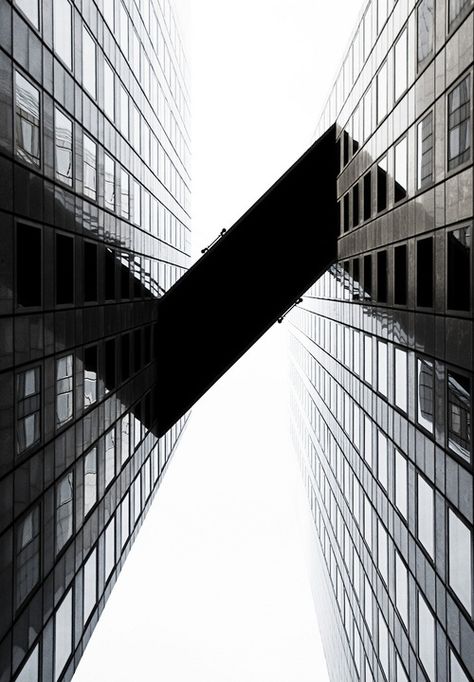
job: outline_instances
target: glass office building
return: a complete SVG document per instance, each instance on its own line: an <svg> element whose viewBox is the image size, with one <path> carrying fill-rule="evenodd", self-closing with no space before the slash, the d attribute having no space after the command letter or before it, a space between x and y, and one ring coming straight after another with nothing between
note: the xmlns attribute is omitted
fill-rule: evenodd
<svg viewBox="0 0 474 682"><path fill-rule="evenodd" d="M337 180L340 220L337 262L307 293L301 306L291 314L292 425L310 504L314 582L324 644L332 680L466 682L474 677L473 580L473 454L472 450L473 330L472 225L473 215L473 53L474 17L472 0L371 0L364 8L319 125L318 136L337 119L339 130L340 173Z"/></svg>
<svg viewBox="0 0 474 682"><path fill-rule="evenodd" d="M187 269L189 257L189 104L186 61L177 24L169 0L0 0L0 446L0 680L25 682L70 680L152 499L184 423L185 417L160 439L156 430L155 344L158 332L156 299Z"/></svg>

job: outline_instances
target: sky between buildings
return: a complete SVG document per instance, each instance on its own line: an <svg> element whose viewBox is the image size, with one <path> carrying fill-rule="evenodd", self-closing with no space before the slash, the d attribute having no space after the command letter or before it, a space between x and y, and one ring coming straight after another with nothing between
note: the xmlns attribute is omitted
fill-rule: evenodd
<svg viewBox="0 0 474 682"><path fill-rule="evenodd" d="M284 325L277 325L198 404L163 482L76 673L74 682L162 681L225 682L324 682L327 678L301 545L294 500L302 491L288 434L285 334ZM312 142L317 121L363 3L358 0L214 0L177 0L179 13L183 19L192 74L193 234L194 256L224 227L228 227L281 175Z"/></svg>

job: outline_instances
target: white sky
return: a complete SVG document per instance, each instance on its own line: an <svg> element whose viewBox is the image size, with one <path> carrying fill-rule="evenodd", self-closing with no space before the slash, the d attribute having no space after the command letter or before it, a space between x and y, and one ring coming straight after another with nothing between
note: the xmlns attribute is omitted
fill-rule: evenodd
<svg viewBox="0 0 474 682"><path fill-rule="evenodd" d="M146 682L153 680L168 682L326 682L326 674L300 540L294 501L302 493L288 434L285 336L282 325L277 325L195 407L192 418L74 677L74 682ZM223 228L230 226L311 143L316 124L361 7L358 0L194 0L187 30L189 61L192 67L193 235L195 255ZM178 0L183 15L190 0Z"/></svg>

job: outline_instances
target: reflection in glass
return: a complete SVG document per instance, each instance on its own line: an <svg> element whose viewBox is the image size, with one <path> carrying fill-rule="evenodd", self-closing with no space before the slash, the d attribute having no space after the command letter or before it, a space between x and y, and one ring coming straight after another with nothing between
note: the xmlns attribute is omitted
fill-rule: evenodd
<svg viewBox="0 0 474 682"><path fill-rule="evenodd" d="M388 173L387 157L382 158L377 165L377 211L380 212L386 209L387 205L387 171Z"/></svg>
<svg viewBox="0 0 474 682"><path fill-rule="evenodd" d="M387 490L388 484L388 454L387 439L385 435L380 431L378 431L378 479L383 487Z"/></svg>
<svg viewBox="0 0 474 682"><path fill-rule="evenodd" d="M36 645L25 664L20 673L16 678L16 682L38 682L39 645Z"/></svg>
<svg viewBox="0 0 474 682"><path fill-rule="evenodd" d="M468 74L451 92L448 96L448 171L464 163L469 160L470 156L470 77Z"/></svg>
<svg viewBox="0 0 474 682"><path fill-rule="evenodd" d="M429 112L418 125L417 129L418 133L417 138L417 185L418 189L428 186L433 181L433 112Z"/></svg>
<svg viewBox="0 0 474 682"><path fill-rule="evenodd" d="M430 680L435 680L435 622L433 616L420 592L418 592L418 640L419 656Z"/></svg>
<svg viewBox="0 0 474 682"><path fill-rule="evenodd" d="M113 479L115 475L115 431L112 427L105 436L105 488L109 485Z"/></svg>
<svg viewBox="0 0 474 682"><path fill-rule="evenodd" d="M35 87L18 72L16 70L15 75L15 130L16 152L20 159L36 166L40 166L40 93Z"/></svg>
<svg viewBox="0 0 474 682"><path fill-rule="evenodd" d="M395 570L396 604L397 609L406 627L408 627L408 571L398 552L395 552Z"/></svg>
<svg viewBox="0 0 474 682"><path fill-rule="evenodd" d="M91 613L95 605L97 597L97 583L96 579L97 567L96 549L95 548L84 565L84 589L83 616L83 623L85 624Z"/></svg>
<svg viewBox="0 0 474 682"><path fill-rule="evenodd" d="M372 468L372 423L370 419L367 415L364 415L364 457L368 465Z"/></svg>
<svg viewBox="0 0 474 682"><path fill-rule="evenodd" d="M15 4L21 10L34 26L38 29L39 27L39 21L38 0L15 0Z"/></svg>
<svg viewBox="0 0 474 682"><path fill-rule="evenodd" d="M397 101L405 91L407 89L408 67L408 52L407 29L405 28L395 45L395 62L394 66L395 74L395 101Z"/></svg>
<svg viewBox="0 0 474 682"><path fill-rule="evenodd" d="M380 123L387 113L388 101L388 89L387 68L387 64L385 61L377 75L377 122Z"/></svg>
<svg viewBox="0 0 474 682"><path fill-rule="evenodd" d="M107 580L114 567L115 561L115 517L113 517L107 527L105 531L105 579Z"/></svg>
<svg viewBox="0 0 474 682"><path fill-rule="evenodd" d="M378 391L386 396L387 394L388 379L387 368L387 344L384 342L378 341Z"/></svg>
<svg viewBox="0 0 474 682"><path fill-rule="evenodd" d="M372 383L372 337L364 334L364 380L369 383Z"/></svg>
<svg viewBox="0 0 474 682"><path fill-rule="evenodd" d="M55 628L54 673L54 680L58 680L65 665L72 651L72 589L70 589L55 614L54 622Z"/></svg>
<svg viewBox="0 0 474 682"><path fill-rule="evenodd" d="M72 172L73 168L72 159L72 121L57 108L55 108L55 162L56 178L67 185L72 186Z"/></svg>
<svg viewBox="0 0 474 682"><path fill-rule="evenodd" d="M36 367L25 371L18 374L16 380L17 414L17 452L21 453L39 441L40 437L40 410L41 406L40 389L40 368Z"/></svg>
<svg viewBox="0 0 474 682"><path fill-rule="evenodd" d="M134 180L132 180L132 191L131 195L132 213L133 221L136 225L140 226L141 222L141 209L140 184Z"/></svg>
<svg viewBox="0 0 474 682"><path fill-rule="evenodd" d="M378 522L378 568L387 585L388 583L388 543L387 532L382 524L380 520Z"/></svg>
<svg viewBox="0 0 474 682"><path fill-rule="evenodd" d="M449 508L449 584L460 600L468 612L472 615L472 562L471 539L471 532L465 523Z"/></svg>
<svg viewBox="0 0 474 682"><path fill-rule="evenodd" d="M127 541L129 534L130 530L129 523L129 493L127 493L125 497L120 506L121 512L121 547L123 548Z"/></svg>
<svg viewBox="0 0 474 682"><path fill-rule="evenodd" d="M106 60L104 60L104 111L111 121L114 121L114 103L115 99L114 76L112 68Z"/></svg>
<svg viewBox="0 0 474 682"><path fill-rule="evenodd" d="M96 401L97 397L97 346L87 348L84 352L84 408L88 407Z"/></svg>
<svg viewBox="0 0 474 682"><path fill-rule="evenodd" d="M450 650L450 682L469 682L466 674L463 670L460 664L454 654L452 650Z"/></svg>
<svg viewBox="0 0 474 682"><path fill-rule="evenodd" d="M417 405L417 417L418 423L433 434L434 398L434 390L433 363L425 359L417 358L417 389L418 387L417 396L418 400Z"/></svg>
<svg viewBox="0 0 474 682"><path fill-rule="evenodd" d="M408 175L407 139L405 136L395 147L395 193L394 191L395 203L407 197Z"/></svg>
<svg viewBox="0 0 474 682"><path fill-rule="evenodd" d="M115 211L115 162L108 154L104 154L104 201L105 207L112 211Z"/></svg>
<svg viewBox="0 0 474 682"><path fill-rule="evenodd" d="M417 509L417 532L418 538L432 558L434 557L434 493L432 487L419 475L417 475L418 486Z"/></svg>
<svg viewBox="0 0 474 682"><path fill-rule="evenodd" d="M16 531L16 543L15 552L16 556L15 569L15 607L18 608L36 584L38 582L40 569L40 524L39 507L35 506L19 524Z"/></svg>
<svg viewBox="0 0 474 682"><path fill-rule="evenodd" d="M82 67L83 85L86 90L91 94L94 99L96 98L96 46L94 41L87 29L83 26L82 39Z"/></svg>
<svg viewBox="0 0 474 682"><path fill-rule="evenodd" d="M462 10L472 4L472 0L449 0L449 20L450 26L458 16Z"/></svg>
<svg viewBox="0 0 474 682"><path fill-rule="evenodd" d="M83 191L84 195L92 199L96 200L96 145L91 138L84 134L83 139Z"/></svg>
<svg viewBox="0 0 474 682"><path fill-rule="evenodd" d="M405 412L407 411L407 352L399 348L395 348L395 405Z"/></svg>
<svg viewBox="0 0 474 682"><path fill-rule="evenodd" d="M470 462L471 432L471 383L469 378L454 372L448 371L447 375L448 383L448 445L454 452Z"/></svg>
<svg viewBox="0 0 474 682"><path fill-rule="evenodd" d="M434 0L422 0L418 6L417 15L418 24L417 31L417 50L418 62L419 64L432 54L433 47L434 27Z"/></svg>
<svg viewBox="0 0 474 682"><path fill-rule="evenodd" d="M381 610L378 610L378 627L379 649L379 659L383 670L387 679L388 679L389 675L389 641L387 624L386 623Z"/></svg>
<svg viewBox="0 0 474 682"><path fill-rule="evenodd" d="M73 412L73 356L71 354L58 359L56 365L56 420L57 426L60 426L72 418Z"/></svg>
<svg viewBox="0 0 474 682"><path fill-rule="evenodd" d="M120 83L120 130L125 138L128 139L129 133L129 108L128 95L124 87Z"/></svg>
<svg viewBox="0 0 474 682"><path fill-rule="evenodd" d="M470 308L471 268L470 264L471 260L471 232L470 227L465 227L448 232L447 237L448 244L447 279L447 307L451 310L461 310L468 311Z"/></svg>
<svg viewBox="0 0 474 682"><path fill-rule="evenodd" d="M120 197L121 215L126 218L130 217L129 216L129 175L125 170L121 169L120 182Z"/></svg>
<svg viewBox="0 0 474 682"><path fill-rule="evenodd" d="M71 536L73 531L73 472L71 471L64 476L56 485L56 551L59 552Z"/></svg>
<svg viewBox="0 0 474 682"><path fill-rule="evenodd" d="M403 516L407 519L407 459L397 450L395 450L395 504Z"/></svg>
<svg viewBox="0 0 474 682"><path fill-rule="evenodd" d="M94 446L84 457L84 518L95 504L97 497L97 450Z"/></svg>
<svg viewBox="0 0 474 682"><path fill-rule="evenodd" d="M364 134L364 139L365 141L369 138L373 131L372 128L373 124L372 119L372 90L370 86L367 92L364 97L363 104L363 112Z"/></svg>
<svg viewBox="0 0 474 682"><path fill-rule="evenodd" d="M397 654L396 659L396 678L397 682L409 682L408 677L404 668L401 660L399 656Z"/></svg>
<svg viewBox="0 0 474 682"><path fill-rule="evenodd" d="M53 9L54 39L54 49L56 53L70 70L72 67L72 13L71 6L68 0L54 0Z"/></svg>

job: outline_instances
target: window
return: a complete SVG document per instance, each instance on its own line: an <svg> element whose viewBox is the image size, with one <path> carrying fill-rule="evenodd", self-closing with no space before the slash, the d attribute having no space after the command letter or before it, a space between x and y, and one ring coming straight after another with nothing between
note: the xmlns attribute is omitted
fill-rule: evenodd
<svg viewBox="0 0 474 682"><path fill-rule="evenodd" d="M115 434L114 427L107 432L105 436L105 449L104 458L105 460L104 469L105 487L107 488L114 478L115 474Z"/></svg>
<svg viewBox="0 0 474 682"><path fill-rule="evenodd" d="M39 442L41 435L41 400L40 367L36 367L17 374L16 381L17 421L17 453L22 453L35 444Z"/></svg>
<svg viewBox="0 0 474 682"><path fill-rule="evenodd" d="M72 589L70 589L57 610L54 619L55 641L54 658L55 680L58 680L65 665L72 651Z"/></svg>
<svg viewBox="0 0 474 682"><path fill-rule="evenodd" d="M94 505L97 499L97 450L94 446L89 452L87 452L84 458L84 517L87 515Z"/></svg>
<svg viewBox="0 0 474 682"><path fill-rule="evenodd" d="M371 215L371 174L369 171L364 177L363 181L364 201L364 220L370 219Z"/></svg>
<svg viewBox="0 0 474 682"><path fill-rule="evenodd" d="M435 680L435 622L433 616L420 592L418 594L418 649L419 657L427 673L430 680Z"/></svg>
<svg viewBox="0 0 474 682"><path fill-rule="evenodd" d="M136 106L132 102L131 107L131 141L134 148L137 153L140 154L141 129L140 122L140 114Z"/></svg>
<svg viewBox="0 0 474 682"><path fill-rule="evenodd" d="M16 70L15 75L15 133L16 153L21 160L38 167L40 166L40 94L38 90Z"/></svg>
<svg viewBox="0 0 474 682"><path fill-rule="evenodd" d="M407 408L407 353L403 350L395 347L395 405L402 410L406 412Z"/></svg>
<svg viewBox="0 0 474 682"><path fill-rule="evenodd" d="M406 566L398 552L395 552L395 572L396 606L399 613L405 626L408 628L408 571Z"/></svg>
<svg viewBox="0 0 474 682"><path fill-rule="evenodd" d="M54 0L53 9L54 37L54 47L55 53L59 56L70 70L72 67L72 13L71 6L68 0Z"/></svg>
<svg viewBox="0 0 474 682"><path fill-rule="evenodd" d="M461 13L465 9L472 5L472 0L449 0L449 20L450 28L456 19Z"/></svg>
<svg viewBox="0 0 474 682"><path fill-rule="evenodd" d="M434 27L434 0L421 0L418 6L417 15L417 54L418 64L420 64L432 55L433 49Z"/></svg>
<svg viewBox="0 0 474 682"><path fill-rule="evenodd" d="M105 533L105 579L107 580L111 573L114 567L115 561L115 517L113 517L110 522L106 528Z"/></svg>
<svg viewBox="0 0 474 682"><path fill-rule="evenodd" d="M84 349L84 408L86 408L93 404L97 399L97 347L95 346Z"/></svg>
<svg viewBox="0 0 474 682"><path fill-rule="evenodd" d="M104 155L104 206L113 212L115 209L115 162L106 152Z"/></svg>
<svg viewBox="0 0 474 682"><path fill-rule="evenodd" d="M388 680L389 674L389 643L388 628L383 616L382 611L378 610L378 627L379 649L379 659L386 677Z"/></svg>
<svg viewBox="0 0 474 682"><path fill-rule="evenodd" d="M38 0L15 0L16 5L24 14L34 26L38 29L39 27L39 19Z"/></svg>
<svg viewBox="0 0 474 682"><path fill-rule="evenodd" d="M397 450L395 450L395 503L398 509L405 518L407 518L407 459Z"/></svg>
<svg viewBox="0 0 474 682"><path fill-rule="evenodd" d="M387 277L388 273L387 258L387 253L385 250L377 253L377 298L378 302L385 303L387 302L387 297L388 293L387 286Z"/></svg>
<svg viewBox="0 0 474 682"><path fill-rule="evenodd" d="M373 627L372 629L373 617L373 611L372 613L373 605L373 597L372 592L369 581L364 574L364 615L369 631L372 635Z"/></svg>
<svg viewBox="0 0 474 682"><path fill-rule="evenodd" d="M364 294L363 298L366 300L371 300L372 296L372 259L371 255L365 255L363 260L364 282Z"/></svg>
<svg viewBox="0 0 474 682"><path fill-rule="evenodd" d="M387 532L379 519L378 524L378 568L386 584L388 585L388 539Z"/></svg>
<svg viewBox="0 0 474 682"><path fill-rule="evenodd" d="M459 310L470 311L470 294L471 280L470 269L471 253L471 232L470 227L464 227L447 233L447 244L448 248L447 261L447 307L451 310Z"/></svg>
<svg viewBox="0 0 474 682"><path fill-rule="evenodd" d="M35 506L18 525L15 534L15 555L16 559L14 577L15 575L15 608L19 607L37 583L40 575L40 518L39 507Z"/></svg>
<svg viewBox="0 0 474 682"><path fill-rule="evenodd" d="M387 68L387 64L385 61L377 75L376 84L377 82L377 123L380 123L387 113L388 101L388 87Z"/></svg>
<svg viewBox="0 0 474 682"><path fill-rule="evenodd" d="M105 300L111 300L115 299L115 293L116 257L114 251L108 247L106 247L104 252L105 260L104 268L105 276Z"/></svg>
<svg viewBox="0 0 474 682"><path fill-rule="evenodd" d="M115 110L114 106L115 100L114 73L108 61L104 60L104 111L112 122L115 118L114 114Z"/></svg>
<svg viewBox="0 0 474 682"><path fill-rule="evenodd" d="M409 682L409 680L401 660L397 654L396 659L396 678L397 682Z"/></svg>
<svg viewBox="0 0 474 682"><path fill-rule="evenodd" d="M83 245L84 247L84 280L84 302L96 302L98 295L97 252L97 245L91 242L85 241Z"/></svg>
<svg viewBox="0 0 474 682"><path fill-rule="evenodd" d="M378 431L378 479L383 487L387 490L388 486L388 454L387 439L385 435L380 431Z"/></svg>
<svg viewBox="0 0 474 682"><path fill-rule="evenodd" d="M96 145L91 138L84 134L83 139L83 191L84 195L94 200L96 199Z"/></svg>
<svg viewBox="0 0 474 682"><path fill-rule="evenodd" d="M387 158L385 157L380 160L377 166L377 212L381 212L387 208Z"/></svg>
<svg viewBox="0 0 474 682"><path fill-rule="evenodd" d="M17 305L27 307L40 306L42 301L42 251L41 246L42 242L40 229L29 225L22 224L18 224L16 233L17 237L16 250L16 265L17 275L16 279L17 287Z"/></svg>
<svg viewBox="0 0 474 682"><path fill-rule="evenodd" d="M377 378L378 386L378 391L387 397L388 378L387 371L388 367L387 360L387 343L378 340L378 380Z"/></svg>
<svg viewBox="0 0 474 682"><path fill-rule="evenodd" d="M407 249L406 245L401 245L394 248L394 303L400 305L406 305L407 301L407 281L408 277L407 266Z"/></svg>
<svg viewBox="0 0 474 682"><path fill-rule="evenodd" d="M72 123L70 119L66 116L57 108L55 108L55 178L68 186L72 186L73 168Z"/></svg>
<svg viewBox="0 0 474 682"><path fill-rule="evenodd" d="M369 88L366 93L364 97L364 139L367 140L372 133L372 92L373 92L372 88Z"/></svg>
<svg viewBox="0 0 474 682"><path fill-rule="evenodd" d="M141 222L141 195L140 184L134 180L132 180L132 192L131 196L132 202L132 216L134 224L140 226Z"/></svg>
<svg viewBox="0 0 474 682"><path fill-rule="evenodd" d="M97 597L97 562L96 549L94 549L84 565L84 572L83 576L84 580L83 591L84 591L83 614L83 623L86 623L95 605Z"/></svg>
<svg viewBox="0 0 474 682"><path fill-rule="evenodd" d="M433 147L434 143L433 128L433 112L429 112L421 121L417 127L417 188L421 189L430 185L433 180L433 168L434 152Z"/></svg>
<svg viewBox="0 0 474 682"><path fill-rule="evenodd" d="M364 415L364 457L368 465L372 468L372 423L370 419L367 415Z"/></svg>
<svg viewBox="0 0 474 682"><path fill-rule="evenodd" d="M120 83L120 131L127 140L129 136L129 109L128 94L123 86Z"/></svg>
<svg viewBox="0 0 474 682"><path fill-rule="evenodd" d="M39 658L38 653L39 649L39 645L36 645L22 669L20 673L16 678L16 682L38 682L38 670Z"/></svg>
<svg viewBox="0 0 474 682"><path fill-rule="evenodd" d="M461 666L454 654L452 650L450 650L450 682L468 682L468 677L464 671Z"/></svg>
<svg viewBox="0 0 474 682"><path fill-rule="evenodd" d="M105 348L105 385L106 393L114 389L116 382L116 345L114 339L109 339L111 340L106 341Z"/></svg>
<svg viewBox="0 0 474 682"><path fill-rule="evenodd" d="M121 168L121 183L120 187L121 193L120 197L121 203L120 202L121 210L121 215L128 219L129 217L129 177L127 173Z"/></svg>
<svg viewBox="0 0 474 682"><path fill-rule="evenodd" d="M55 268L56 272L56 302L58 305L65 304L72 304L74 301L74 238L57 233L56 238Z"/></svg>
<svg viewBox="0 0 474 682"><path fill-rule="evenodd" d="M344 196L343 201L343 231L346 232L349 230L350 224L350 218L349 214L350 206L350 196L348 191Z"/></svg>
<svg viewBox="0 0 474 682"><path fill-rule="evenodd" d="M417 240L417 305L421 307L433 307L433 301L433 238L429 238Z"/></svg>
<svg viewBox="0 0 474 682"><path fill-rule="evenodd" d="M64 476L60 480L56 485L56 552L59 552L64 546L73 533L73 472L71 471Z"/></svg>
<svg viewBox="0 0 474 682"><path fill-rule="evenodd" d="M370 549L372 551L372 506L370 502L368 497L364 495L364 537L365 541Z"/></svg>
<svg viewBox="0 0 474 682"><path fill-rule="evenodd" d="M399 38L395 45L395 61L394 65L395 77L395 101L397 101L407 89L408 75L408 49L407 30L405 27Z"/></svg>
<svg viewBox="0 0 474 682"><path fill-rule="evenodd" d="M372 337L364 334L364 380L369 383L372 383Z"/></svg>
<svg viewBox="0 0 474 682"><path fill-rule="evenodd" d="M467 525L449 508L449 584L468 612L472 615L472 563L471 532Z"/></svg>
<svg viewBox="0 0 474 682"><path fill-rule="evenodd" d="M467 76L449 93L448 98L448 170L451 170L464 163L470 159L470 87L470 76Z"/></svg>
<svg viewBox="0 0 474 682"><path fill-rule="evenodd" d="M90 33L84 25L82 35L82 68L83 70L82 77L84 87L95 100L96 96L96 45Z"/></svg>
<svg viewBox="0 0 474 682"><path fill-rule="evenodd" d="M129 40L128 25L128 17L125 8L122 2L119 6L120 26L120 35L119 33L120 46L126 58L128 58L128 44Z"/></svg>
<svg viewBox="0 0 474 682"><path fill-rule="evenodd" d="M378 0L378 32L380 32L384 25L387 19L388 13L387 0Z"/></svg>
<svg viewBox="0 0 474 682"><path fill-rule="evenodd" d="M464 459L470 462L471 432L471 383L469 378L463 375L448 370L447 376L448 390L448 447Z"/></svg>
<svg viewBox="0 0 474 682"><path fill-rule="evenodd" d="M129 536L130 528L129 521L130 523L129 514L129 493L127 493L122 502L120 506L121 512L121 547L123 548L125 545Z"/></svg>
<svg viewBox="0 0 474 682"><path fill-rule="evenodd" d="M408 179L408 169L407 146L407 139L405 136L395 147L395 182L394 195L395 203L407 197Z"/></svg>
<svg viewBox="0 0 474 682"><path fill-rule="evenodd" d="M434 403L434 388L433 383L434 379L433 372L433 363L427 359L417 358L417 395L418 399L417 406L417 422L431 433L433 433Z"/></svg>
<svg viewBox="0 0 474 682"><path fill-rule="evenodd" d="M417 478L418 486L417 509L417 534L418 538L432 558L434 557L434 493L432 488L418 473Z"/></svg>
<svg viewBox="0 0 474 682"><path fill-rule="evenodd" d="M58 428L71 419L73 415L73 355L72 354L59 358L56 362L56 424Z"/></svg>

